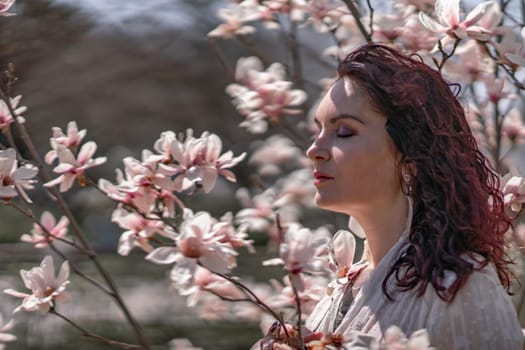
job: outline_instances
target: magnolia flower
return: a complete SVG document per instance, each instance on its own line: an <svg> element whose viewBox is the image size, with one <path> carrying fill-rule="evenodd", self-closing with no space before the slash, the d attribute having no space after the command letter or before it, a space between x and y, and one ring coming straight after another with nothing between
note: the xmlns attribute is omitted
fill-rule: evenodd
<svg viewBox="0 0 525 350"><path fill-rule="evenodd" d="M513 176L510 174L508 174L503 177L501 182L503 183L502 192L503 192L505 205L510 207L511 210L517 213L521 211L522 207L525 203L525 179L520 176Z"/></svg>
<svg viewBox="0 0 525 350"><path fill-rule="evenodd" d="M235 37L237 35L247 35L255 32L255 28L244 24L246 21L255 20L251 12L247 11L245 7L240 4L236 4L232 3L228 8L220 8L217 13L217 16L222 19L225 23L221 24L216 28L207 34L210 37L221 37L227 39Z"/></svg>
<svg viewBox="0 0 525 350"><path fill-rule="evenodd" d="M249 162L258 166L258 173L262 175L277 175L281 173L281 167L288 165L305 165L309 163L303 152L297 147L293 143L290 139L281 135L273 135L260 144L256 151L251 155Z"/></svg>
<svg viewBox="0 0 525 350"><path fill-rule="evenodd" d="M516 43L514 39L513 31L508 31L504 36L502 42L497 46L499 51L502 58L503 63L509 64L515 68L518 66L525 67L525 26L521 31L521 43Z"/></svg>
<svg viewBox="0 0 525 350"><path fill-rule="evenodd" d="M349 13L348 9L338 0L309 0L305 5L301 6L302 10L308 15L307 23L311 23L316 31L323 33L331 29L337 28L340 24L340 20L342 16Z"/></svg>
<svg viewBox="0 0 525 350"><path fill-rule="evenodd" d="M292 83L288 81L284 80L286 73L284 67L278 63L273 63L264 72L261 61L257 57L239 58L236 68L236 83L227 86L226 91L233 99L232 102L240 113L247 118L240 125L246 128L253 133L262 133L267 130L268 122L278 122L281 117L286 114L297 114L301 111L294 108L306 102L307 94L302 90L292 89Z"/></svg>
<svg viewBox="0 0 525 350"><path fill-rule="evenodd" d="M27 202L31 202L24 189L33 189L32 183L36 181L31 179L38 174L38 168L30 164L25 164L19 167L18 164L16 151L11 148L4 150L0 150L0 198L9 199L17 196L17 190Z"/></svg>
<svg viewBox="0 0 525 350"><path fill-rule="evenodd" d="M116 222L120 227L126 229L126 231L122 233L119 240L118 251L119 254L125 256L135 247L139 247L147 252L151 252L154 249L149 240L157 234L168 237L172 237L173 233L162 221L152 214L149 215L147 219L143 216L135 212L130 212L119 206L112 214L112 222Z"/></svg>
<svg viewBox="0 0 525 350"><path fill-rule="evenodd" d="M320 237L313 234L311 230L301 227L297 222L289 225L284 236L284 239L279 248L279 258L264 261L262 265L275 265L282 264L288 272L290 276L291 284L300 291L304 291L304 284L300 274L304 272L319 272L319 264L318 260L320 256L326 248L327 240L325 237Z"/></svg>
<svg viewBox="0 0 525 350"><path fill-rule="evenodd" d="M0 100L0 129L6 128L15 121L7 105L4 100ZM24 123L25 119L20 115L28 109L24 106L18 108L18 105L22 96L20 95L14 98L10 98L10 103L15 113L16 118L19 123ZM0 16L2 15L1 8L1 2L0 5Z"/></svg>
<svg viewBox="0 0 525 350"><path fill-rule="evenodd" d="M67 126L67 135L64 134L61 128L57 127L52 127L52 137L50 138L50 142L52 149L45 156L45 160L47 164L51 164L58 156L57 150L57 146L61 145L67 148L71 148L72 150L76 151L80 145L81 142L86 135L87 131L84 129L79 131L77 125L75 121L70 121Z"/></svg>
<svg viewBox="0 0 525 350"><path fill-rule="evenodd" d="M7 12L12 5L14 4L15 0L0 0L0 16L11 16L16 14L12 13Z"/></svg>
<svg viewBox="0 0 525 350"><path fill-rule="evenodd" d="M197 262L206 268L212 271L222 273L226 273L236 266L236 261L235 257L237 253L233 248L230 242L224 242L225 238L224 231L225 231L224 224L211 217L208 212L199 212L195 214L189 209L185 208L183 216L184 220L180 227L180 234L175 237L176 246L172 247L163 247L157 248L147 255L146 259L158 264L170 264L182 260L193 260L187 264L189 270L194 271Z"/></svg>
<svg viewBox="0 0 525 350"><path fill-rule="evenodd" d="M406 46L406 48L410 51L416 52L419 51L427 52L431 51L434 47L438 38L436 33L430 30L426 27L422 23L417 15L413 14L407 17L402 28L402 32L398 39Z"/></svg>
<svg viewBox="0 0 525 350"><path fill-rule="evenodd" d="M2 344L9 342L16 341L17 337L11 334L6 332L11 330L14 326L14 322L15 321L11 320L5 324L3 324L3 318L1 314L0 315L0 350L2 350L6 347Z"/></svg>
<svg viewBox="0 0 525 350"><path fill-rule="evenodd" d="M48 246L54 239L59 238L64 238L68 231L69 219L63 215L57 224L55 218L49 211L44 211L41 217L39 224L33 224L32 235L25 234L20 237L22 241L35 244L35 248L43 248Z"/></svg>
<svg viewBox="0 0 525 350"><path fill-rule="evenodd" d="M455 80L465 81L463 82L471 83L477 80L482 80L491 70L493 62L480 48L480 45L475 41L471 40L457 47L454 56L454 58L447 62L446 69L447 76L449 76Z"/></svg>
<svg viewBox="0 0 525 350"><path fill-rule="evenodd" d="M525 140L525 125L523 121L524 120L522 114L518 108L514 107L507 114L504 120L501 128L501 132L508 137L511 141L520 142L521 140Z"/></svg>
<svg viewBox="0 0 525 350"><path fill-rule="evenodd" d="M39 267L35 267L28 271L22 270L20 273L26 287L32 291L32 294L23 293L10 289L3 290L5 293L16 297L23 298L22 304L13 311L17 312L23 309L30 312L37 310L44 314L48 312L54 306L56 301L64 302L67 301L67 296L65 291L66 287L69 283L68 279L69 275L69 264L65 260L61 266L59 274L55 278L55 271L52 256L46 256L41 263Z"/></svg>
<svg viewBox="0 0 525 350"><path fill-rule="evenodd" d="M163 172L167 174L175 176L175 188L180 188L180 190L186 190L194 186L201 186L206 194L214 188L219 174L223 176L229 181L236 182L236 177L229 169L236 165L245 158L246 154L245 152L235 158L232 151L228 151L222 154L222 141L217 135L204 132L200 138L195 138L190 134L190 138L182 142L176 139L168 139L155 144L161 149L169 148L168 155L173 163L160 165ZM165 144L169 140L169 146Z"/></svg>
<svg viewBox="0 0 525 350"><path fill-rule="evenodd" d="M50 187L60 185L60 191L64 192L70 189L75 179L78 179L82 185L85 181L83 175L86 169L97 166L106 162L106 157L100 157L93 159L92 158L97 148L96 142L90 141L82 146L76 158L71 150L60 144L57 145L57 153L60 163L52 170L55 172L61 174L59 177L44 184L45 187Z"/></svg>
<svg viewBox="0 0 525 350"><path fill-rule="evenodd" d="M452 37L456 37L460 39L464 39L468 36L478 40L486 41L490 39L490 32L485 28L475 25L489 10L492 7L497 6L497 2L491 1L484 2L475 7L472 11L468 13L465 19L461 22L459 14L460 10L459 6L460 0L437 0L435 4L435 11L438 21L436 21L421 11L419 17L424 26L435 32L444 33Z"/></svg>
<svg viewBox="0 0 525 350"><path fill-rule="evenodd" d="M346 283L347 279L347 274L354 260L355 250L356 245L354 235L348 231L344 230L339 230L333 237L330 242L329 247L330 268L334 271L339 282Z"/></svg>
<svg viewBox="0 0 525 350"><path fill-rule="evenodd" d="M262 4L272 12L276 14L287 14L292 21L299 21L303 20L305 16L304 9L306 5L306 0L264 0Z"/></svg>

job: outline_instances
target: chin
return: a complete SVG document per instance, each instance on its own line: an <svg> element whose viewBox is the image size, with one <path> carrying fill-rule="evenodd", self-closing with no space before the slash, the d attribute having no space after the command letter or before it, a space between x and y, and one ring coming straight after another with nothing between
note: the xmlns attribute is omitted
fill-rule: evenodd
<svg viewBox="0 0 525 350"><path fill-rule="evenodd" d="M317 206L322 209L334 212L341 213L346 213L346 209L345 211L340 204L339 206L338 203L332 199L327 198L322 196L318 193L315 197L315 201Z"/></svg>

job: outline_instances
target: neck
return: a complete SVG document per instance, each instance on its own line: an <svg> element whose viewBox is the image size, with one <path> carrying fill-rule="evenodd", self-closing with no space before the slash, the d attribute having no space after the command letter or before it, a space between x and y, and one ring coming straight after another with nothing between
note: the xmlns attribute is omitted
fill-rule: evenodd
<svg viewBox="0 0 525 350"><path fill-rule="evenodd" d="M408 208L408 201L406 197L402 195L396 197L392 202L384 202L380 206L374 205L372 209L368 211L362 211L353 215L362 227L366 235L368 250L368 260L371 268L375 268L383 258L399 239L405 229L407 224Z"/></svg>

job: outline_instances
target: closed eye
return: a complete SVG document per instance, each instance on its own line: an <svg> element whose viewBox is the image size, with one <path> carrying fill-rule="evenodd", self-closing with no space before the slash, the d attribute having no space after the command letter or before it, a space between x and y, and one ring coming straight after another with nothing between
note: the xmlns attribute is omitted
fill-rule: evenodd
<svg viewBox="0 0 525 350"><path fill-rule="evenodd" d="M337 136L343 138L351 137L356 135L356 134L355 130L345 125L341 125L337 130Z"/></svg>

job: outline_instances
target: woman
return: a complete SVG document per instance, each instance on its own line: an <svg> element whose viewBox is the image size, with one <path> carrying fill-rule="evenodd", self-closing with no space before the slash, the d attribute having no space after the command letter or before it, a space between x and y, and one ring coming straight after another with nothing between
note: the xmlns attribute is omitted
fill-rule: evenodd
<svg viewBox="0 0 525 350"><path fill-rule="evenodd" d="M349 271L349 283L338 284L317 306L305 325L313 332L338 333L353 337L366 347L371 338L381 338L387 328L396 324L407 336L419 329L426 328L432 346L441 349L522 349L523 335L508 293L510 274L504 248L504 234L512 225L505 213L498 178L477 146L465 118L464 110L440 74L418 60L403 55L389 47L371 43L350 54L339 66L339 78L321 101L316 116L319 132L307 153L313 163L318 205L325 209L348 214L360 224L366 234L367 246L366 257Z"/></svg>

